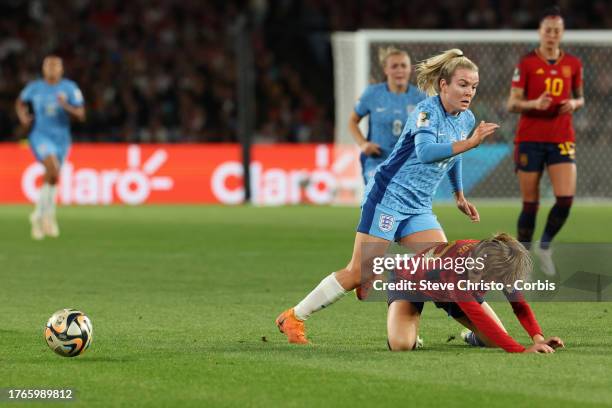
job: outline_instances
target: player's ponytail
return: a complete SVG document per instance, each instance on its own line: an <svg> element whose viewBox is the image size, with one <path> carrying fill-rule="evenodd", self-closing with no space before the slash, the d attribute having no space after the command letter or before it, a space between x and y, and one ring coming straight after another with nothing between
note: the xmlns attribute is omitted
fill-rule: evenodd
<svg viewBox="0 0 612 408"><path fill-rule="evenodd" d="M477 280L482 279L490 281L500 282L512 286L516 282L520 280L525 281L532 271L533 267L532 261L528 250L518 241L507 233L498 233L491 238L481 241L470 254L473 259L482 258L484 263L484 268L480 273L476 274Z"/></svg>
<svg viewBox="0 0 612 408"><path fill-rule="evenodd" d="M459 68L466 68L477 72L478 68L476 64L472 62L469 58L465 57L462 50L458 49L450 49L421 62L416 66L417 78L417 84L420 89L430 95L434 95L440 93L440 80L443 79L449 84L455 71Z"/></svg>

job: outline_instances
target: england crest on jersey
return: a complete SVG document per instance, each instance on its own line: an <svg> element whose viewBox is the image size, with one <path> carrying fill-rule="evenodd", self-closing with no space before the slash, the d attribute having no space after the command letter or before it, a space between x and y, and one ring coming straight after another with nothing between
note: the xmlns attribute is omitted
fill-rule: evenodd
<svg viewBox="0 0 612 408"><path fill-rule="evenodd" d="M381 214L379 220L379 229L384 232L388 232L392 230L393 229L394 221L394 217L391 215L385 214Z"/></svg>

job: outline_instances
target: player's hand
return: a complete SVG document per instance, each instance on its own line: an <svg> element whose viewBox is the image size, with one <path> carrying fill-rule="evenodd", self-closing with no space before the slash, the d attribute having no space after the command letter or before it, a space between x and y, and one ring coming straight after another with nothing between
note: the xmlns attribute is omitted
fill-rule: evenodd
<svg viewBox="0 0 612 408"><path fill-rule="evenodd" d="M68 104L66 95L63 93L59 93L57 96L57 100L60 105L65 108Z"/></svg>
<svg viewBox="0 0 612 408"><path fill-rule="evenodd" d="M482 121L474 131L472 135L469 140L471 140L473 144L473 148L479 146L486 138L494 133L499 127L499 125L494 123L489 123Z"/></svg>
<svg viewBox="0 0 612 408"><path fill-rule="evenodd" d="M475 206L467 200L464 198L462 198L457 200L457 206L459 210L465 214L474 222L478 222L480 221L480 217L478 212Z"/></svg>
<svg viewBox="0 0 612 408"><path fill-rule="evenodd" d="M534 109L539 110L547 110L550 106L552 102L552 99L547 91L544 91L538 98L534 100Z"/></svg>
<svg viewBox="0 0 612 408"><path fill-rule="evenodd" d="M566 99L562 101L561 100L559 111L560 114L571 113L575 111L576 109L576 104L575 100L571 99Z"/></svg>
<svg viewBox="0 0 612 408"><path fill-rule="evenodd" d="M546 338L542 338L542 339L537 341L536 344L545 344L549 346L554 349L560 348L564 348L565 346L563 340L558 337L554 336Z"/></svg>
<svg viewBox="0 0 612 408"><path fill-rule="evenodd" d="M548 345L544 343L539 343L531 346L527 348L524 352L525 353L554 353L555 351L553 348Z"/></svg>
<svg viewBox="0 0 612 408"><path fill-rule="evenodd" d="M367 142L363 143L360 147L363 153L367 156L380 156L382 152L380 147L378 144L371 142Z"/></svg>

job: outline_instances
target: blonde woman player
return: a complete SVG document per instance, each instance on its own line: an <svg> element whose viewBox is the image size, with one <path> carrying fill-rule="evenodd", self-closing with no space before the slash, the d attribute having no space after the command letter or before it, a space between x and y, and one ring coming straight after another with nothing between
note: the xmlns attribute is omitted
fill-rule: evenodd
<svg viewBox="0 0 612 408"><path fill-rule="evenodd" d="M411 69L411 62L408 53L393 47L379 48L379 61L386 78L385 82L369 85L362 94L349 118L349 131L361 149L360 161L365 185L373 175L377 166L388 158L400 136L408 116L414 109L417 103L425 99L426 95L416 87L409 84ZM365 138L358 125L362 119L368 116L368 132Z"/></svg>
<svg viewBox="0 0 612 408"><path fill-rule="evenodd" d="M432 202L436 189L443 177L448 176L454 189L457 208L476 223L480 218L477 209L463 195L461 153L477 147L498 128L498 124L481 122L474 130L475 120L469 107L475 95L479 80L478 67L458 49L451 49L422 62L417 68L417 81L419 88L432 96L420 102L408 119L401 135L391 154L376 170L366 189L351 259L347 266L327 276L298 304L282 313L276 320L276 325L287 337L290 343L307 344L304 322L311 314L331 305L349 291L358 288L357 295L361 300L366 296L372 277L371 270L362 267L362 262L369 262L373 257L382 256L393 240L414 250L424 243L447 242L446 236L432 211Z"/></svg>
<svg viewBox="0 0 612 408"><path fill-rule="evenodd" d="M444 310L459 323L476 335L482 346L498 347L508 352L517 353L531 352L552 353L555 348L565 346L559 337L544 338L542 330L531 308L520 292L513 290L503 290L517 318L532 340L533 345L525 347L512 338L498 321L482 305L482 300L487 291L486 284L501 283L505 287L513 287L517 282L526 281L532 266L529 252L515 239L503 232L483 241L472 240L460 240L446 244L440 244L426 251L428 259L444 258L444 265L467 265L466 260L472 259L472 266L481 262L481 267L470 267L467 271L444 267L440 269L422 262L416 270L400 270L395 273L395 282L414 282L413 291L388 291L388 345L392 351L406 351L414 349L416 344L421 313L425 301L433 301L437 307ZM422 284L425 280L447 288L451 287L460 289L433 290ZM474 286L468 287L465 281L470 281Z"/></svg>

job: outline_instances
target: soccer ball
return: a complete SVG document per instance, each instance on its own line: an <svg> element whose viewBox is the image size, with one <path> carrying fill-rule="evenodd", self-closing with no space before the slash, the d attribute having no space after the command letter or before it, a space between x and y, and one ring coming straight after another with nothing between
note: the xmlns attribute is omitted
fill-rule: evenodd
<svg viewBox="0 0 612 408"><path fill-rule="evenodd" d="M72 309L63 309L54 313L48 320L44 333L45 339L49 347L56 353L64 357L73 357L84 353L91 344L93 331L91 321L85 314L80 311Z"/></svg>

